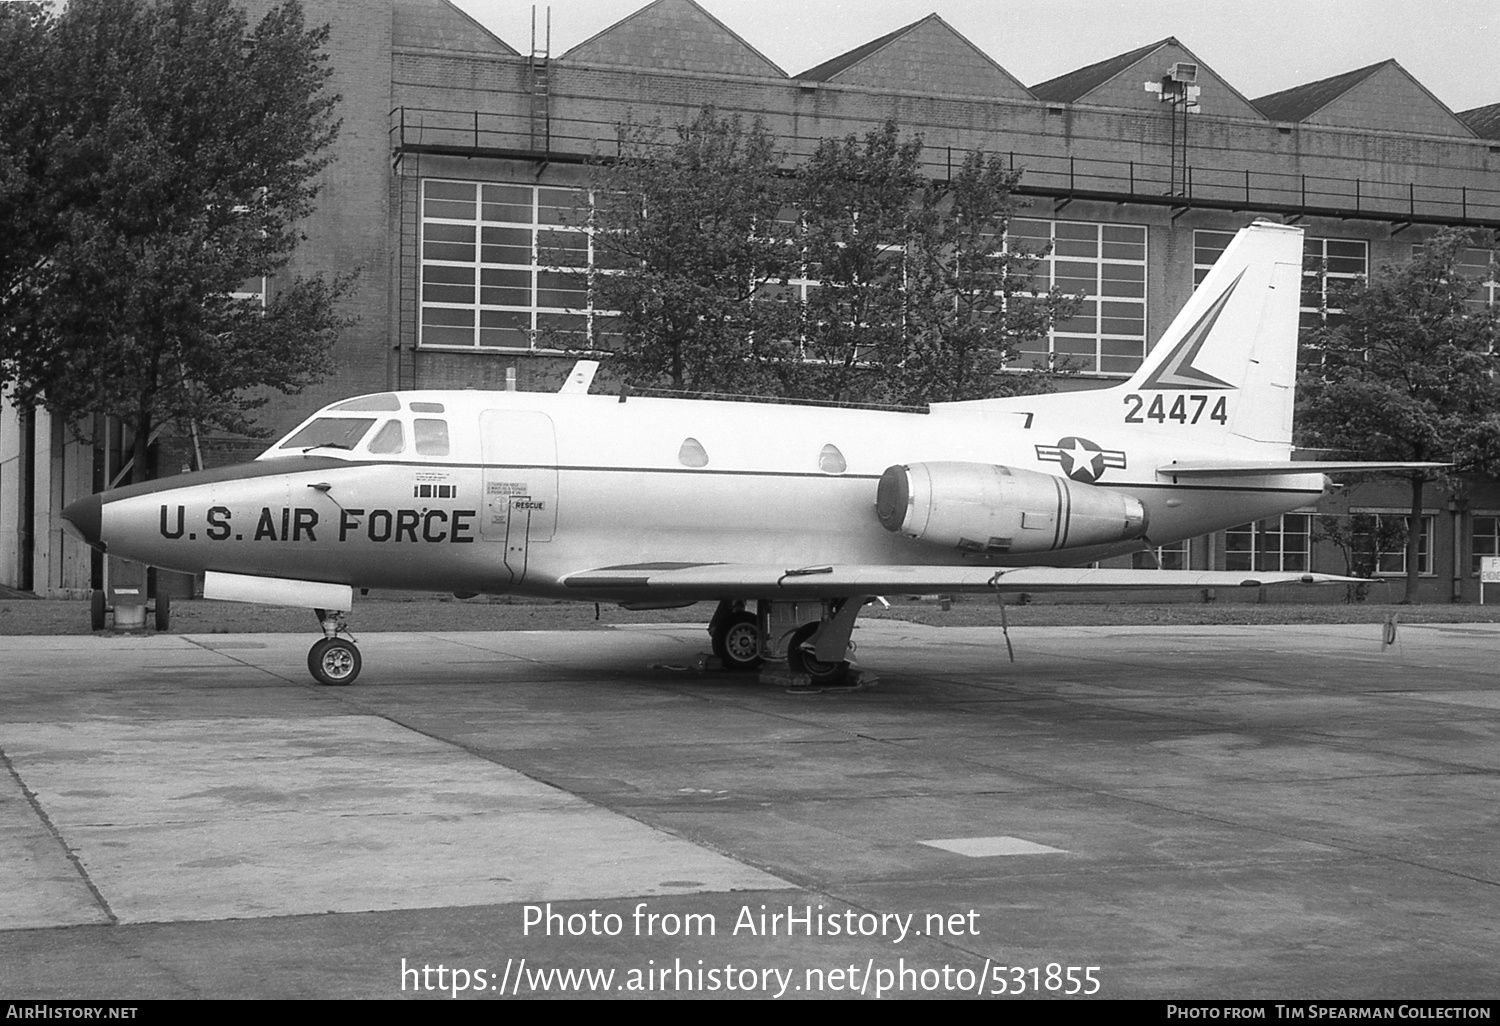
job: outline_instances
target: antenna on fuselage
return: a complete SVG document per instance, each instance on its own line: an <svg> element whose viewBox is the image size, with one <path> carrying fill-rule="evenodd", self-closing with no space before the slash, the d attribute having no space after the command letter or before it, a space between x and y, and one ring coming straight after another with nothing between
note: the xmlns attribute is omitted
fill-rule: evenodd
<svg viewBox="0 0 1500 1026"><path fill-rule="evenodd" d="M559 391L560 394L586 394L600 365L599 361L591 360L578 360Z"/></svg>

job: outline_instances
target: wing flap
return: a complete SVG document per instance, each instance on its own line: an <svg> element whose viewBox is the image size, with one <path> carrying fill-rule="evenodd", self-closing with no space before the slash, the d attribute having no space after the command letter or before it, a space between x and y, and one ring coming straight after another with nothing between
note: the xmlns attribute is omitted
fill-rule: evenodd
<svg viewBox="0 0 1500 1026"><path fill-rule="evenodd" d="M1262 462L1240 461L1182 461L1157 467L1157 474L1176 476L1256 476L1294 474L1372 473L1440 469L1451 464L1430 462L1386 462L1364 461L1337 462L1329 461L1272 461Z"/></svg>
<svg viewBox="0 0 1500 1026"><path fill-rule="evenodd" d="M790 568L772 565L720 563L662 568L661 564L602 568L568 575L560 582L571 591L611 600L630 595L691 597L704 599L730 597L806 598L941 593L998 593L1228 588L1291 584L1367 583L1365 579L1296 572L1253 573L1230 571L1183 571L1032 567L1005 568L904 565L833 565Z"/></svg>

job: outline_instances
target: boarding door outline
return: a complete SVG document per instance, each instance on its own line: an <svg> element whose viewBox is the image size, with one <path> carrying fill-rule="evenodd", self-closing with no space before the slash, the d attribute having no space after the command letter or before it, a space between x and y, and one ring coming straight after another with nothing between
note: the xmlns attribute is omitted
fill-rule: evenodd
<svg viewBox="0 0 1500 1026"><path fill-rule="evenodd" d="M533 411L487 410L481 414L480 427L483 468L483 508L481 516L481 537L484 542L503 545L504 561L512 585L522 584L527 572L530 545L552 541L556 529L557 461L555 428L549 415Z"/></svg>

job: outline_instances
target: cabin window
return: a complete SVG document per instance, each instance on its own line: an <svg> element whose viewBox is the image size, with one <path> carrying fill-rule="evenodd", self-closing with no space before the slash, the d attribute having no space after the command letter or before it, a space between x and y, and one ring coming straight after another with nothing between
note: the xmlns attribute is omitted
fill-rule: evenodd
<svg viewBox="0 0 1500 1026"><path fill-rule="evenodd" d="M368 451L373 454L397 454L404 451L404 434L402 422L396 419L391 419L383 426L368 445Z"/></svg>
<svg viewBox="0 0 1500 1026"><path fill-rule="evenodd" d="M419 418L414 421L414 441L417 454L427 456L448 456L450 451L448 426L445 420Z"/></svg>
<svg viewBox="0 0 1500 1026"><path fill-rule="evenodd" d="M706 466L709 461L709 457L701 443L693 437L688 437L683 442L679 450L678 459L683 466L693 468L700 468Z"/></svg>
<svg viewBox="0 0 1500 1026"><path fill-rule="evenodd" d="M333 407L337 411L360 412L392 412L399 411L401 407L398 397L392 393L384 393L375 395L365 396L350 400Z"/></svg>
<svg viewBox="0 0 1500 1026"><path fill-rule="evenodd" d="M280 449L307 449L326 447L337 449L352 450L375 423L375 418L348 418L320 417L298 431L280 445Z"/></svg>
<svg viewBox="0 0 1500 1026"><path fill-rule="evenodd" d="M831 443L826 445L822 448L819 458L819 469L825 474L843 474L847 468L847 462L838 448Z"/></svg>

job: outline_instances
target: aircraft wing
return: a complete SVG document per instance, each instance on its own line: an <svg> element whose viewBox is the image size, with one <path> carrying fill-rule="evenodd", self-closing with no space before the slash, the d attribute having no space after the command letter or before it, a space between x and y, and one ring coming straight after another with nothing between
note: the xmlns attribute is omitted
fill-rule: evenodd
<svg viewBox="0 0 1500 1026"><path fill-rule="evenodd" d="M777 565L722 563L685 564L647 563L598 568L568 575L560 582L570 590L607 599L616 595L710 599L734 596L784 599L940 593L1003 593L1256 587L1281 584L1369 583L1366 579L1293 572L1179 571L1034 567L1004 568L969 566L876 565L830 565L789 568Z"/></svg>

